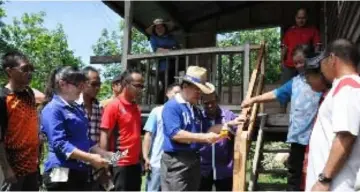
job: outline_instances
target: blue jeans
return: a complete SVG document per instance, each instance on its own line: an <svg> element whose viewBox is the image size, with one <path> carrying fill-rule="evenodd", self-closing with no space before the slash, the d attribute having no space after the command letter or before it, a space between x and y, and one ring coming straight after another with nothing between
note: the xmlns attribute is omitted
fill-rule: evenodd
<svg viewBox="0 0 360 192"><path fill-rule="evenodd" d="M162 190L160 188L160 168L152 167L151 166L151 171L149 172L147 176L146 191L158 191Z"/></svg>

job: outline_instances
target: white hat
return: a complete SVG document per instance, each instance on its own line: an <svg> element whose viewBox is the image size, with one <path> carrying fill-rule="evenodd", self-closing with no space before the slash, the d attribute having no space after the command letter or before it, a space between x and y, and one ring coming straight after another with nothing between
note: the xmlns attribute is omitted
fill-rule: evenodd
<svg viewBox="0 0 360 192"><path fill-rule="evenodd" d="M174 77L184 81L191 83L195 85L205 94L210 94L214 92L215 90L215 86L207 81L207 71L205 68L197 66L189 66L187 70L185 75L181 77Z"/></svg>
<svg viewBox="0 0 360 192"><path fill-rule="evenodd" d="M153 28L157 25L165 25L167 27L168 31L172 31L174 29L175 25L173 22L169 21L170 22L165 22L162 18L158 18L154 20L152 25L148 27L145 31L150 35L152 35L153 32Z"/></svg>

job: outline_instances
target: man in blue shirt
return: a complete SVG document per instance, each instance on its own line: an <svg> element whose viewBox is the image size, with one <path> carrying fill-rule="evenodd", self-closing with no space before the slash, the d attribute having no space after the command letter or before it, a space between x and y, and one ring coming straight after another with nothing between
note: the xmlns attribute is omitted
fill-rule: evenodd
<svg viewBox="0 0 360 192"><path fill-rule="evenodd" d="M163 106L159 106L152 110L144 127L144 129L146 132L143 141L143 157L145 161L145 169L149 171L147 179L146 191L160 191L160 163L161 157L163 152L162 147L164 139L163 132L163 127L162 114ZM168 87L166 96L171 100L176 94L180 92L180 86L177 84L173 84Z"/></svg>
<svg viewBox="0 0 360 192"><path fill-rule="evenodd" d="M164 130L164 141L163 148L164 152L161 161L161 189L164 191L191 191L199 189L201 175L200 170L200 161L199 150L202 143L211 144L221 139L220 132L222 125L216 125L208 129L207 124L201 111L196 105L201 97L201 93L209 94L213 92L215 88L211 83L206 82L207 70L204 68L196 66L190 66L187 70L186 75L181 78L181 92L176 94L174 98L165 103L162 114ZM208 132L204 133L206 128Z"/></svg>

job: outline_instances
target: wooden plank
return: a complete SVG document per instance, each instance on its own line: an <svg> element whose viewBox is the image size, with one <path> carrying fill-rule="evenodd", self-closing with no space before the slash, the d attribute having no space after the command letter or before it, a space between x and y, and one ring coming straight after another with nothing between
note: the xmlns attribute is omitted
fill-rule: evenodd
<svg viewBox="0 0 360 192"><path fill-rule="evenodd" d="M164 92L165 94L168 85L169 73L169 67L170 69L169 64L169 59L167 56L166 60L166 64L165 77L165 81L163 86ZM163 97L163 96L164 95L160 96Z"/></svg>
<svg viewBox="0 0 360 192"><path fill-rule="evenodd" d="M189 55L186 55L186 71L189 66ZM185 71L185 73L186 73L186 72Z"/></svg>
<svg viewBox="0 0 360 192"><path fill-rule="evenodd" d="M176 56L175 65L175 76L179 76L179 56Z"/></svg>
<svg viewBox="0 0 360 192"><path fill-rule="evenodd" d="M231 53L229 56L229 72L228 70L229 75L228 90L228 101L231 105L232 101L233 87L232 83L233 75L233 69L232 71L233 65L233 56Z"/></svg>
<svg viewBox="0 0 360 192"><path fill-rule="evenodd" d="M124 21L123 40L123 47L122 52L123 50L122 56L121 63L124 67L124 69L127 69L128 67L128 55L130 54L131 50L131 32L132 26L133 8L132 9L133 2L131 1L125 1L124 4L124 13L125 11L124 17Z"/></svg>
<svg viewBox="0 0 360 192"><path fill-rule="evenodd" d="M259 105L259 103L255 103L251 111L250 121L247 131L248 129L248 137L251 138L253 134L254 130L254 127L257 114ZM262 91L264 79L264 75L262 74L260 74L258 82L257 89L255 95L260 95Z"/></svg>
<svg viewBox="0 0 360 192"><path fill-rule="evenodd" d="M255 189L258 177L259 172L260 160L260 154L262 153L263 145L264 145L263 140L263 132L262 130L265 125L267 117L267 115L264 115L260 117L261 119L260 126L256 142L256 146L255 151L252 168L248 189L249 191L253 191Z"/></svg>
<svg viewBox="0 0 360 192"><path fill-rule="evenodd" d="M240 155L247 151L243 147L243 136L242 131L243 133L245 123L240 123L238 126L235 138L234 153L234 160L233 181L233 191L244 191L245 189L245 182L246 178L244 172L241 168L246 161L246 159L242 159L246 155ZM245 99L247 99L251 98L258 73L263 54L264 54L264 42L263 42L259 51L258 56L257 62L252 74L247 92ZM244 108L241 112L241 116L243 116L247 117L250 111L250 108ZM247 138L247 133L245 130L246 134L246 140Z"/></svg>
<svg viewBox="0 0 360 192"><path fill-rule="evenodd" d="M155 102L153 102L157 104L158 100L158 98L159 88L158 90L159 86L159 61L157 58L155 62L156 69L155 74L156 72L155 77Z"/></svg>
<svg viewBox="0 0 360 192"><path fill-rule="evenodd" d="M235 47L219 47L199 48L173 50L166 53L152 53L142 54L132 55L128 55L128 60L140 60L152 58L157 58L173 56L182 56L191 55L212 54L222 54L239 53L244 51L244 46L237 46ZM250 45L250 49L258 49L262 46L258 45Z"/></svg>
<svg viewBox="0 0 360 192"><path fill-rule="evenodd" d="M243 72L243 98L247 97L246 96L245 94L247 93L249 85L250 66L250 51L249 44L245 44L244 52L243 56L244 55Z"/></svg>
<svg viewBox="0 0 360 192"><path fill-rule="evenodd" d="M122 62L121 61L122 56L120 55L115 55L113 56L91 56L90 59L90 64L110 64Z"/></svg>
<svg viewBox="0 0 360 192"><path fill-rule="evenodd" d="M218 78L217 83L218 81L217 88L218 89L217 92L219 96L220 101L222 101L222 94L223 96L222 91L222 55L220 54L217 55L218 59L217 65L218 71L217 69L218 73Z"/></svg>

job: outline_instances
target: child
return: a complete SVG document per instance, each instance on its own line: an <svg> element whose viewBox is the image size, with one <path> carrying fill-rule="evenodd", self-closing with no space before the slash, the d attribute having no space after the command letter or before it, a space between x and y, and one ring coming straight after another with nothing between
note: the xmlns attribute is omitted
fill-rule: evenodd
<svg viewBox="0 0 360 192"><path fill-rule="evenodd" d="M301 183L302 171L305 150L309 140L314 117L318 108L318 104L321 94L313 91L309 85L306 82L304 74L304 65L306 57L310 54L310 47L307 45L298 45L293 52L293 58L295 66L299 73L299 74L280 87L274 90L246 100L242 102L242 107L248 107L255 103L266 102L276 100L284 105L291 100L291 105L289 126L287 138L287 142L291 144L290 154L288 161L288 181L287 190L292 191L299 191Z"/></svg>

